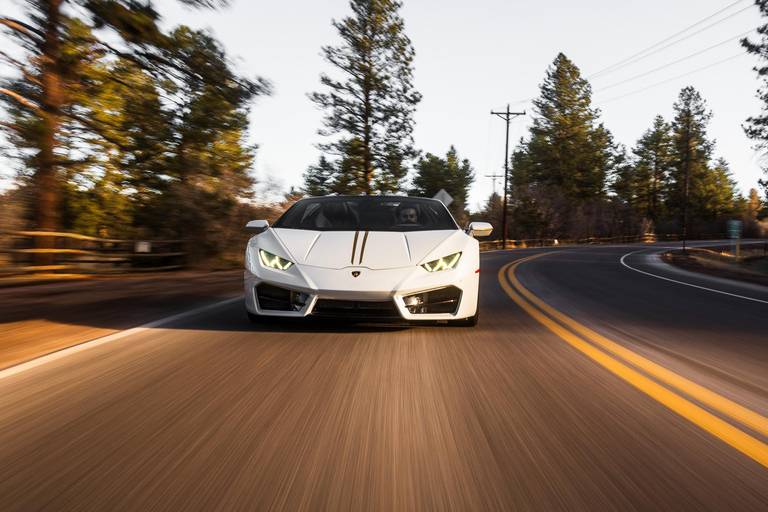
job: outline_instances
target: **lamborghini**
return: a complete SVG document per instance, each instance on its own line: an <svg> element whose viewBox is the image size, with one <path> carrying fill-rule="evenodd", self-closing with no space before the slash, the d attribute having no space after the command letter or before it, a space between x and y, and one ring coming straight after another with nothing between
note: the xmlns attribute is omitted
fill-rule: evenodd
<svg viewBox="0 0 768 512"><path fill-rule="evenodd" d="M268 317L330 317L362 322L441 320L459 326L475 326L478 320L479 245L474 237L490 235L492 228L489 223L471 222L465 231L460 229L444 204L436 199L389 196L335 196L300 199L271 226L264 220L250 221L245 228L255 235L248 242L245 254L245 304L249 320L258 322Z"/></svg>

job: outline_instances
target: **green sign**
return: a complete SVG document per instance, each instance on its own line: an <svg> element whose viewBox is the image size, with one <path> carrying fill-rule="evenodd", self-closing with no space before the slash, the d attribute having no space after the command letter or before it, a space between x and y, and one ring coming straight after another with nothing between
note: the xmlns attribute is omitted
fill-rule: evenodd
<svg viewBox="0 0 768 512"><path fill-rule="evenodd" d="M728 238L741 238L742 232L742 228L743 224L742 221L735 220L731 220L727 222L727 234Z"/></svg>

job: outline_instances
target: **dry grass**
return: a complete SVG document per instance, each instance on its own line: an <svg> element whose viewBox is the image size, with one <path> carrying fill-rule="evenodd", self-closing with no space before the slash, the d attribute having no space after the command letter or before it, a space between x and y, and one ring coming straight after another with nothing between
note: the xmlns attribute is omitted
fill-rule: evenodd
<svg viewBox="0 0 768 512"><path fill-rule="evenodd" d="M762 243L742 246L738 260L732 247L703 248L689 249L684 255L682 251L667 252L663 257L666 262L691 271L764 285L768 285L768 243Z"/></svg>

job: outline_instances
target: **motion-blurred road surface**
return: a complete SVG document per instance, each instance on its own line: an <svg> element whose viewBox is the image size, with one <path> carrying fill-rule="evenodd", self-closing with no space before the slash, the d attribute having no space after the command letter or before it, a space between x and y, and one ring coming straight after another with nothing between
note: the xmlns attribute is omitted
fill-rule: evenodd
<svg viewBox="0 0 768 512"><path fill-rule="evenodd" d="M724 282L659 266L655 256L664 246L639 245L502 251L482 255L480 324L476 327L352 325L281 322L254 326L247 321L240 300L71 353L62 353L41 365L0 370L0 510L389 510L767 510L768 498L768 288Z"/></svg>

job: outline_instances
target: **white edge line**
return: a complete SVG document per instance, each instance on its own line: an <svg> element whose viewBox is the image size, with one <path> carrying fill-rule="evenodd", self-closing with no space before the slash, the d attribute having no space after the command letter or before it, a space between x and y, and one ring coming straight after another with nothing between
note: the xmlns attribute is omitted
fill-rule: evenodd
<svg viewBox="0 0 768 512"><path fill-rule="evenodd" d="M768 304L768 301L754 298L705 287L672 279L647 272L638 269L630 266L624 261L626 257L641 252L652 249L644 249L626 254L620 259L622 265L629 269L649 276L668 281L687 286L729 296L766 304Z"/></svg>
<svg viewBox="0 0 768 512"><path fill-rule="evenodd" d="M243 300L243 296L226 299L194 309L148 323L140 326L84 342L31 360L5 369L0 371L0 380L4 379L23 372L82 351L113 341L179 320L239 301Z"/></svg>

